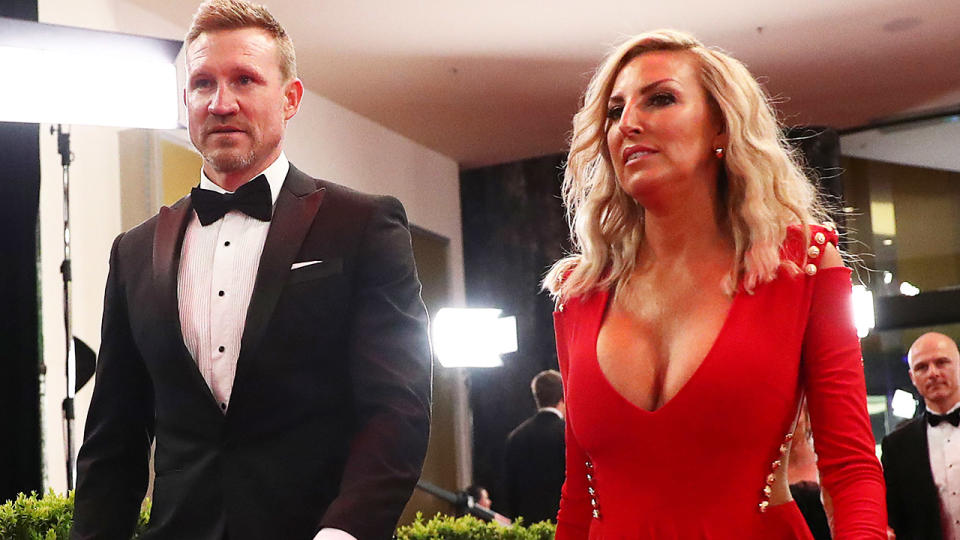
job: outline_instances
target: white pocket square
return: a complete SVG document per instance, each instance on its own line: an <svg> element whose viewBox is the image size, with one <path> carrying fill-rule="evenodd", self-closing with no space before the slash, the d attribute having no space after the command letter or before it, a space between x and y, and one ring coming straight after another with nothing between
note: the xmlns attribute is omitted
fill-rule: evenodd
<svg viewBox="0 0 960 540"><path fill-rule="evenodd" d="M301 268L310 266L324 262L321 260L315 260L313 261L306 261L293 263L290 270L295 270Z"/></svg>

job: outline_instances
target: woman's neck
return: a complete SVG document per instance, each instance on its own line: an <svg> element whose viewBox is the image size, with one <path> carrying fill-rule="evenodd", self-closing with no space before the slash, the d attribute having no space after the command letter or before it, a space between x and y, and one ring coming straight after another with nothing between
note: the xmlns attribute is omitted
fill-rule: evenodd
<svg viewBox="0 0 960 540"><path fill-rule="evenodd" d="M716 201L712 197L692 196L681 201L672 201L668 208L662 205L652 211L645 211L644 222L644 238L641 254L641 262L683 262L702 261L705 257L729 255L733 250L733 243L728 232L719 224Z"/></svg>

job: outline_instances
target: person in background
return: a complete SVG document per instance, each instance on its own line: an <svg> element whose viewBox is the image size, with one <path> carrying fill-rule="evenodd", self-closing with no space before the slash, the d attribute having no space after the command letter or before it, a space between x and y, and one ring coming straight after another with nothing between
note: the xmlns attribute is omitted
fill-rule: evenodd
<svg viewBox="0 0 960 540"><path fill-rule="evenodd" d="M512 524L512 520L507 517L492 510L492 501L486 488L478 485L472 485L465 488L464 493L473 499L474 507L478 507L484 510L485 518L493 521L502 526L508 526Z"/></svg>
<svg viewBox="0 0 960 540"><path fill-rule="evenodd" d="M809 410L804 402L794 433L787 464L787 474L790 492L806 522L815 540L828 540L832 538L829 527L829 521L822 497L817 466L817 458L814 448L813 436L809 423Z"/></svg>
<svg viewBox="0 0 960 540"><path fill-rule="evenodd" d="M555 520L559 506L560 492L564 477L564 419L565 407L561 374L555 370L545 370L536 375L531 382L531 389L537 409L536 413L522 423L508 435L505 447L505 480L507 500L507 513L515 519L522 517L527 524L548 520Z"/></svg>
<svg viewBox="0 0 960 540"><path fill-rule="evenodd" d="M556 297L555 329L566 404L566 475L558 517L557 539L635 538L810 539L810 532L790 496L784 464L793 437L791 430L804 394L808 400L822 483L833 499L835 539L886 539L884 486L866 406L864 374L858 338L852 322L850 270L842 265L836 231L781 131L763 90L742 63L680 31L662 30L629 38L603 60L589 85L575 120L562 189L571 228L572 254L553 265L543 284Z"/></svg>
<svg viewBox="0 0 960 540"><path fill-rule="evenodd" d="M954 340L941 333L931 332L922 335L912 344L908 352L909 377L924 400L926 409L921 415L902 425L883 438L881 455L887 486L887 506L890 526L898 540L960 540L960 426L960 353Z"/></svg>
<svg viewBox="0 0 960 540"><path fill-rule="evenodd" d="M303 173L288 161L282 149L286 127L300 107L304 84L297 78L293 42L266 8L241 0L210 0L199 7L186 38L186 85L184 92L191 140L204 160L197 189L115 240L110 257L99 362L78 467L72 540L131 538L147 485L151 443L156 440L152 513L144 540L389 539L420 475L429 436L432 363L423 304L404 209L394 197L366 195Z"/></svg>
<svg viewBox="0 0 960 540"><path fill-rule="evenodd" d="M491 509L492 502L487 491L484 487L477 485L470 485L463 491L469 496L473 498L475 505L487 509Z"/></svg>

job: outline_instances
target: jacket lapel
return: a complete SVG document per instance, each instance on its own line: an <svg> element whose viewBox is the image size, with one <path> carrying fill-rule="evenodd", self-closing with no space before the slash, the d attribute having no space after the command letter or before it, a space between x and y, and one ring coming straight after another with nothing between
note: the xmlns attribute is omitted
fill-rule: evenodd
<svg viewBox="0 0 960 540"><path fill-rule="evenodd" d="M323 198L324 190L318 187L315 181L291 165L277 200L276 206L260 260L254 288L247 313L238 362L238 378L246 358L255 353L260 343L299 249L309 230Z"/></svg>
<svg viewBox="0 0 960 540"><path fill-rule="evenodd" d="M188 196L181 199L170 207L163 206L159 212L153 247L153 275L157 297L157 335L161 338L157 341L161 346L170 348L170 357L188 371L195 387L207 396L211 407L219 411L216 400L185 345L180 320L177 285L181 253L185 231L191 215L192 208Z"/></svg>
<svg viewBox="0 0 960 540"><path fill-rule="evenodd" d="M161 324L174 327L163 329L175 332L182 342L178 307L177 284L181 248L190 208L189 200L186 196L171 207L162 207L159 212L153 247L153 276L158 298L157 302Z"/></svg>

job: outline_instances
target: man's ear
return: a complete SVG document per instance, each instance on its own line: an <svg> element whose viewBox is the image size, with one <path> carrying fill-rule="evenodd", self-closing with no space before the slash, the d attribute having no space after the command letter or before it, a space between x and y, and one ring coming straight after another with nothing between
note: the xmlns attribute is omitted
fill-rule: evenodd
<svg viewBox="0 0 960 540"><path fill-rule="evenodd" d="M284 93L284 119L289 120L298 112L304 91L303 82L298 78L294 78L285 84Z"/></svg>

